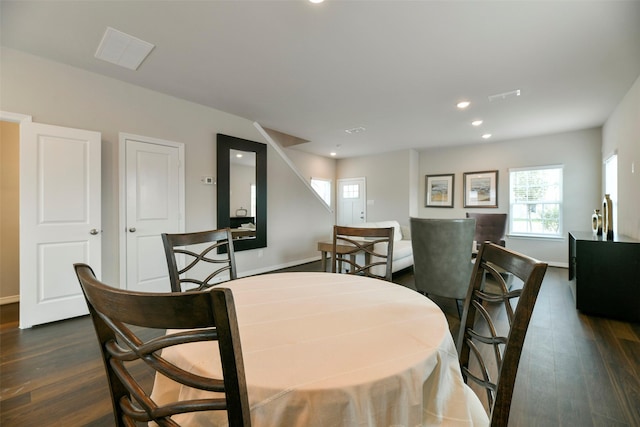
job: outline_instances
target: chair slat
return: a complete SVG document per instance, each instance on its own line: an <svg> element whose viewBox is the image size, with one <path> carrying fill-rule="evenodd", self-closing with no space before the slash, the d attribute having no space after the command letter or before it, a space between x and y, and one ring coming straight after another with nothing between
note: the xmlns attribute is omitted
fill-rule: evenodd
<svg viewBox="0 0 640 427"><path fill-rule="evenodd" d="M362 274L366 276L392 281L392 268L394 233L394 227L376 228L334 226L333 239L332 272L340 272L338 267L341 263L349 266L349 274ZM352 246L354 250L343 250L338 253L337 246ZM364 254L361 263L355 255L359 253ZM382 267L384 274L378 274L374 272ZM354 255L353 260L350 254Z"/></svg>
<svg viewBox="0 0 640 427"><path fill-rule="evenodd" d="M476 260L465 302L457 345L462 373L465 381L470 379L477 384L486 389L491 426L507 426L512 397L519 361L527 330L537 297L547 268L547 264L492 243L484 242L481 247ZM505 279L510 274L509 280L517 278L522 284L521 289L510 290ZM505 307L506 320L499 317L499 306ZM488 362L488 353L493 354L495 359L491 366ZM498 331L498 326L505 326L502 333ZM490 365L495 373L493 377L489 371ZM514 310L511 302L517 302Z"/></svg>
<svg viewBox="0 0 640 427"><path fill-rule="evenodd" d="M75 264L74 267L90 311L98 339L110 389L115 420L118 427L135 425L139 422L155 422L161 426L179 426L171 417L184 412L226 410L230 427L245 427L251 424L243 361L234 303L230 289L218 287L206 291L177 293L146 293L129 291L110 287L97 280L91 268L84 264ZM200 376L182 369L162 357L161 352L163 348L201 341L217 341L223 372L222 379ZM157 375L164 376L185 386L220 393L220 395L209 399L178 401L159 406L138 382L132 367L138 366L141 361ZM163 330L168 328L182 330L170 334L145 340L141 336L144 327Z"/></svg>
<svg viewBox="0 0 640 427"><path fill-rule="evenodd" d="M180 292L186 290L202 290L217 284L211 281L228 270L230 280L236 279L237 275L232 234L229 228L189 233L179 233L175 234L163 233L162 239L167 261L172 292ZM205 263L220 266L204 276L204 278L192 277L184 277L185 274L193 273L194 269L201 263ZM185 268L179 269L176 254L186 257ZM210 244L196 251L190 248L204 244ZM193 284L197 286L185 289L184 284Z"/></svg>

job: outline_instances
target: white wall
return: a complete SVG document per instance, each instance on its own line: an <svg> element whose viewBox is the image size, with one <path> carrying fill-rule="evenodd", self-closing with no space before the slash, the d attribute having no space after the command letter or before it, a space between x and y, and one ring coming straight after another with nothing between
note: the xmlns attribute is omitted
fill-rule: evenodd
<svg viewBox="0 0 640 427"><path fill-rule="evenodd" d="M563 238L554 240L535 238L507 237L508 247L557 266L566 266L568 261L567 231L591 229L591 213L601 205L601 128L590 129L502 142L423 150L418 153L419 160L416 173L415 151L409 150L387 153L380 155L337 160L337 179L363 177L367 178L367 200L374 200L367 205L368 222L393 218L407 226L410 215L425 218L463 218L467 212L509 212L509 168L551 165L564 165L564 181ZM498 209L463 208L463 173L498 169ZM425 208L425 175L455 173L454 194L454 208Z"/></svg>
<svg viewBox="0 0 640 427"><path fill-rule="evenodd" d="M331 158L324 157L311 154L292 148L286 148L283 151L295 165L302 177L309 183L311 178L315 178L329 180L332 182L331 208L333 211L335 220L336 194L335 188L336 180L336 160Z"/></svg>
<svg viewBox="0 0 640 427"><path fill-rule="evenodd" d="M601 202L600 186L601 178L601 129L593 129L494 143L488 143L450 148L429 149L420 152L420 203L419 216L425 218L462 218L469 212L509 213L509 168L513 168L563 164L564 168L564 187L563 232L564 238L559 240L507 237L507 247L555 265L567 265L567 232L574 230L591 230L590 219L593 209L598 208ZM463 172L498 170L498 208L463 208ZM425 175L442 174L455 173L454 196L454 208L425 208Z"/></svg>
<svg viewBox="0 0 640 427"><path fill-rule="evenodd" d="M410 216L431 217L463 217L466 211L462 206L462 172L499 169L499 208L489 210L495 212L508 212L508 168L552 164L565 164L565 230L590 230L590 214L601 205L601 160L616 149L619 157L619 232L640 239L640 78L621 102L602 130L604 142L599 128L504 142L418 152L406 150L380 155L334 161L288 150L305 176L348 178L367 177L368 221L394 218L406 226ZM6 48L0 48L0 110L31 115L36 122L94 130L102 132L103 186L103 279L114 283L118 276L118 132L125 132L186 143L186 226L189 231L216 227L215 187L201 184L201 176L215 176L215 135L221 133L261 142L266 142L249 120ZM273 149L268 147L268 245L260 258L256 250L237 253L240 272L258 272L317 258L315 241L329 237L334 218ZM455 208L424 208L424 175L437 173L455 173ZM566 241L555 242L509 238L508 246L559 266L567 263ZM636 173L630 173L632 162Z"/></svg>
<svg viewBox="0 0 640 427"><path fill-rule="evenodd" d="M336 179L341 179L366 177L367 221L397 220L401 225L409 226L409 218L415 205L412 201L411 195L416 193L415 189L417 176L417 171L414 166L417 153L413 150L402 150L378 155L343 159L337 160Z"/></svg>
<svg viewBox="0 0 640 427"><path fill-rule="evenodd" d="M35 122L99 131L102 135L103 279L110 283L116 283L118 276L118 145L118 132L124 132L185 143L186 157L186 230L191 231L216 228L215 187L200 182L201 176L215 176L216 153L215 146L216 134L221 133L264 143L264 139L249 120L196 104L10 49L0 48L0 61L2 65L0 71L0 110L31 115ZM333 224L333 217L296 177L272 148L268 146L268 247L261 251L254 250L237 253L237 263L240 274L264 271L281 266L296 264L320 256L316 249L316 240L328 234Z"/></svg>
<svg viewBox="0 0 640 427"><path fill-rule="evenodd" d="M410 154L410 162L409 167L411 180L410 193L410 200L409 211L410 217L418 217L420 205L420 156L418 152L413 149Z"/></svg>
<svg viewBox="0 0 640 427"><path fill-rule="evenodd" d="M615 151L618 155L618 194L619 192L617 227L618 233L640 240L640 76L622 100L603 127L603 140L602 157L603 161Z"/></svg>

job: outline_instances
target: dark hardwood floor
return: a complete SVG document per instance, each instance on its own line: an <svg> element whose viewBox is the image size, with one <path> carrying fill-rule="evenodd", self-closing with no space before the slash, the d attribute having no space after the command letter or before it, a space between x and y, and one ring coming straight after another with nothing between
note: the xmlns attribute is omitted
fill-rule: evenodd
<svg viewBox="0 0 640 427"><path fill-rule="evenodd" d="M583 315L577 312L565 269L549 268L542 286L523 351L512 405L510 426L640 426L640 324ZM4 427L25 426L114 426L104 372L90 318L82 317L20 331L14 322L0 327L0 425ZM455 304L449 301L436 301L445 310L453 335L457 335L459 323ZM394 282L413 288L413 276L410 270L394 275ZM291 271L320 271L318 262L287 269ZM149 388L154 378L150 376L147 380Z"/></svg>

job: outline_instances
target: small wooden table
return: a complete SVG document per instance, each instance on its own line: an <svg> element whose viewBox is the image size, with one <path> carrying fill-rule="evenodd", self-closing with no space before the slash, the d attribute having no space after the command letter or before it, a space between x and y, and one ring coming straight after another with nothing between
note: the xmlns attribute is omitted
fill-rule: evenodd
<svg viewBox="0 0 640 427"><path fill-rule="evenodd" d="M322 241L317 243L317 250L321 252L321 259L322 271L327 271L327 253L332 254L333 252L333 241ZM355 258L357 253L361 251L361 249L350 245L342 245L338 244L336 247L336 251L341 260L345 255L349 255L351 262L355 262ZM369 264L369 254L365 252L365 264ZM342 262L343 261L339 260L338 270L341 271L342 269ZM370 246L373 244L371 243L365 246Z"/></svg>
<svg viewBox="0 0 640 427"><path fill-rule="evenodd" d="M254 230L236 228L232 228L231 230L233 239L237 239L254 238L256 237L256 231Z"/></svg>

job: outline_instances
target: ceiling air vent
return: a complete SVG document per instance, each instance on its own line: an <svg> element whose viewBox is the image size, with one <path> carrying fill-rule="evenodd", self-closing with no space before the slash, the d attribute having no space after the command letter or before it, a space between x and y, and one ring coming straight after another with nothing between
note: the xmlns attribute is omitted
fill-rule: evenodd
<svg viewBox="0 0 640 427"><path fill-rule="evenodd" d="M521 94L521 90L517 89L518 90L514 90L488 96L488 100L491 102L502 101L510 99L519 97Z"/></svg>
<svg viewBox="0 0 640 427"><path fill-rule="evenodd" d="M155 46L152 44L107 26L107 28L95 54L96 58L133 70L136 70Z"/></svg>

